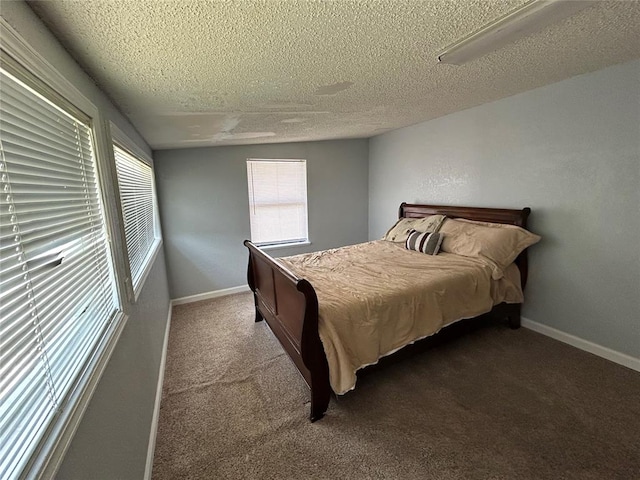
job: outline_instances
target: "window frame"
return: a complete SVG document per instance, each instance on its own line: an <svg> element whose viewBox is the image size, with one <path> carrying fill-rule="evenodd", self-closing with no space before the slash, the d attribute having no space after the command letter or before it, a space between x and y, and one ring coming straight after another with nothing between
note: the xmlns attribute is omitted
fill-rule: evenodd
<svg viewBox="0 0 640 480"><path fill-rule="evenodd" d="M105 134L106 123L99 109L23 39L4 18L0 18L0 53L24 72L18 77L47 97L61 100L89 117L95 157L97 182L100 193L107 244L107 256L111 264L115 283L116 311L110 323L94 346L82 369L77 376L65 399L65 407L50 424L22 472L21 478L53 478L59 467L79 425L128 319L124 309L125 293L122 264L120 259L121 246L114 242L114 228L118 217L112 197L107 193L114 191L114 183L110 171L107 138Z"/></svg>
<svg viewBox="0 0 640 480"><path fill-rule="evenodd" d="M254 236L253 229L250 221L250 235L252 243L261 248L267 250L285 248L299 246L310 245L311 241L309 231L309 210L308 185L307 160L300 158L246 158L247 172L247 182L249 206L249 214L251 219L252 198L250 182L251 178L248 171L250 163L264 162L267 163L302 163L304 167L305 184L304 185L304 204L306 212L306 226L305 230L306 234L305 238L299 239L290 239L277 241L261 242L254 241Z"/></svg>
<svg viewBox="0 0 640 480"><path fill-rule="evenodd" d="M123 249L123 259L126 274L125 281L128 299L132 303L136 303L163 243L161 229L153 160L113 123L109 122L109 126L112 142L110 154L112 155L112 173L115 183L115 191L118 195L114 195L118 213L118 232ZM154 231L155 240L144 260L144 266L136 284L134 284L127 246L122 204L116 166L114 146L118 147L151 169L152 185Z"/></svg>

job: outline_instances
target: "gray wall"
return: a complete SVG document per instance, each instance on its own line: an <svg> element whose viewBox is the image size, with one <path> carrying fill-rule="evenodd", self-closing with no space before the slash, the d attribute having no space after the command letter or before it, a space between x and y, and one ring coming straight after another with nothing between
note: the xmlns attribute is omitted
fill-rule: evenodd
<svg viewBox="0 0 640 480"><path fill-rule="evenodd" d="M249 213L246 162L247 158L299 158L307 160L307 174L309 233L312 246L270 250L271 255L280 256L330 248L366 241L368 228L368 144L367 140L341 140L334 141L186 149L159 151L155 153L156 173L171 297L178 298L246 284L247 252L242 242L250 237Z"/></svg>
<svg viewBox="0 0 640 480"><path fill-rule="evenodd" d="M640 357L640 62L636 61L577 77L495 102L376 137L370 140L369 236L376 239L393 223L399 203L403 201L443 204L507 207L531 206L530 229L543 237L541 243L531 248L529 281L523 314L527 318L628 355Z"/></svg>
<svg viewBox="0 0 640 480"><path fill-rule="evenodd" d="M82 479L141 479L144 474L164 337L169 308L169 298L164 257L162 252L158 255L136 304L130 308L131 315L64 459L58 477L65 480ZM148 146L126 120L78 66L33 13L24 2L2 2L1 15L28 43L96 105L107 119L112 121L144 150L150 153Z"/></svg>

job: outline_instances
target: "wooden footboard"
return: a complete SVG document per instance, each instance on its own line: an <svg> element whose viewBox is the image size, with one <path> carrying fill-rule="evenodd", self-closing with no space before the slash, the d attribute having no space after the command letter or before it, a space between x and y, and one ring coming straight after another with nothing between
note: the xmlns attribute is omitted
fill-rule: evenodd
<svg viewBox="0 0 640 480"><path fill-rule="evenodd" d="M310 418L312 422L322 418L327 409L331 392L328 365L318 331L318 302L315 290L307 280L300 279L258 248L247 239L244 243L249 250L248 283L253 292L256 310L256 321L266 320L271 329L300 372L311 392L311 401Z"/></svg>
<svg viewBox="0 0 640 480"><path fill-rule="evenodd" d="M307 280L299 278L267 254L258 248L251 241L247 240L243 243L249 249L248 283L254 294L256 313L256 322L265 320L303 377L311 392L310 418L312 422L322 418L328 407L331 391L328 365L318 331L318 300L314 288ZM428 215L443 214L453 218L461 217L473 220L510 224L525 227L530 212L529 208L519 210L409 204L403 203L399 210L399 217L423 217ZM520 327L520 305L499 304L494 308L494 312L508 319L509 325L513 328ZM519 266L523 291L526 283L528 269L526 249L514 262Z"/></svg>

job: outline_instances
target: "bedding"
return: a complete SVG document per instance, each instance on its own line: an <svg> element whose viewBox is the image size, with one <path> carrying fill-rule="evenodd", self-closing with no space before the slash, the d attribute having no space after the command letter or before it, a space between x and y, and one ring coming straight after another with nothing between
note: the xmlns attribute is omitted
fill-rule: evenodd
<svg viewBox="0 0 640 480"><path fill-rule="evenodd" d="M474 317L490 311L494 305L501 303L521 303L523 299L518 268L512 264L500 269L501 275L496 279L493 274L497 265L481 256L465 256L441 251L438 255L429 255L406 249L404 244L381 240L329 250L281 258L277 261L296 275L313 283L318 298L319 312L318 332L328 361L330 385L335 393L343 394L355 387L357 370L419 339L434 334L447 325L464 318Z"/></svg>

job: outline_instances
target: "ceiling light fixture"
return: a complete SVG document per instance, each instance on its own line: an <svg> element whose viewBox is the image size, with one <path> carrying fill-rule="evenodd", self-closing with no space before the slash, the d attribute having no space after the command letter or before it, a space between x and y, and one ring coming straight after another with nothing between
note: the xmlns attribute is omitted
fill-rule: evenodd
<svg viewBox="0 0 640 480"><path fill-rule="evenodd" d="M538 31L548 25L573 15L579 11L596 3L592 1L574 0L531 0L522 6L493 21L480 29L446 48L438 57L439 62L454 65L460 65L499 49L520 38Z"/></svg>

